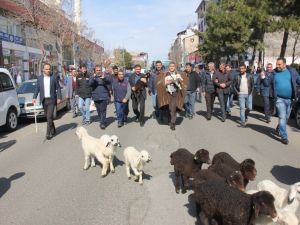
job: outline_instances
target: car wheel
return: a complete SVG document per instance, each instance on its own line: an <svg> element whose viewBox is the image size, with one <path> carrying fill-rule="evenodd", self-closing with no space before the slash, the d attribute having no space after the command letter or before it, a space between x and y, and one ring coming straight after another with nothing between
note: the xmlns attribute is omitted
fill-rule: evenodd
<svg viewBox="0 0 300 225"><path fill-rule="evenodd" d="M7 112L6 124L6 128L9 132L10 131L16 130L18 124L18 120L16 111L13 109L9 109L8 114Z"/></svg>
<svg viewBox="0 0 300 225"><path fill-rule="evenodd" d="M55 104L53 114L53 119L56 119L57 117L57 106Z"/></svg>
<svg viewBox="0 0 300 225"><path fill-rule="evenodd" d="M295 115L296 120L296 124L299 129L300 129L300 104L297 108L296 113L296 117Z"/></svg>

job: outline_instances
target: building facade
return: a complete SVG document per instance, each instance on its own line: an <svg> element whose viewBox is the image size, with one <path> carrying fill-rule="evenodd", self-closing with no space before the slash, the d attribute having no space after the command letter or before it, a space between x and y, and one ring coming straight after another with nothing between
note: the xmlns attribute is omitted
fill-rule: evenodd
<svg viewBox="0 0 300 225"><path fill-rule="evenodd" d="M101 63L101 57L104 52L103 44L91 41L87 38L75 32L74 23L67 18L62 10L58 10L50 7L55 6L40 1L22 0L11 1L9 0L1 0L0 11L0 42L2 47L0 57L2 58L0 61L2 67L10 68L14 64L18 72L22 72L23 80L28 80L31 76L40 74L42 61L48 61L52 66L52 70L60 75L66 72L62 69L73 63L77 65L81 62L88 64L91 68L96 63ZM39 4L39 14L33 14L37 12L29 11L31 4ZM38 18L38 24L34 26L34 21L26 18L32 16ZM56 20L49 19L49 15Z"/></svg>

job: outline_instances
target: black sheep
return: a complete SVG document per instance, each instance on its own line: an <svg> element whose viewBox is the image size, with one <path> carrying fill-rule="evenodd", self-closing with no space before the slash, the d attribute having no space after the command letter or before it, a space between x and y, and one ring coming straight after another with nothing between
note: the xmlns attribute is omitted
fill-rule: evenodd
<svg viewBox="0 0 300 225"><path fill-rule="evenodd" d="M198 185L206 181L220 181L226 183L230 186L244 192L245 191L244 184L244 179L240 171L232 171L230 175L227 177L226 178L222 177L216 173L211 170L209 170L205 169L207 170L201 170L196 172L192 177L194 178L193 181L193 188L194 188Z"/></svg>
<svg viewBox="0 0 300 225"><path fill-rule="evenodd" d="M225 165L233 170L239 170L241 171L244 178L244 182L245 188L249 182L249 180L254 181L257 174L257 171L255 167L255 162L251 159L246 159L242 162L240 164L231 156L227 153L225 152L221 152L216 154L213 158L212 163L213 165L217 165L222 164L220 165ZM222 166L218 166L222 168L213 171L224 177L222 174L228 175L227 168L225 168L225 172L221 170L223 169Z"/></svg>
<svg viewBox="0 0 300 225"><path fill-rule="evenodd" d="M210 158L209 157L209 153L207 150L203 149L198 150L195 154L193 154L186 149L181 148L171 154L170 157L171 159L169 164L174 165L175 179L175 189L176 193L179 193L180 188L179 177L181 177L182 181L182 193L186 193L186 191L189 186L188 182L190 177L196 172L196 171L201 170L203 162L204 163L210 164L211 162Z"/></svg>
<svg viewBox="0 0 300 225"><path fill-rule="evenodd" d="M277 215L274 204L274 198L268 191L261 191L254 194L250 195L228 186L224 182L216 181L207 181L197 186L197 187L194 191L194 198L198 206L197 209L201 209L201 212L196 212L199 217L202 225L208 225L212 223L212 221L216 220L223 225L251 225L254 218L261 214L264 215L268 215L275 219Z"/></svg>

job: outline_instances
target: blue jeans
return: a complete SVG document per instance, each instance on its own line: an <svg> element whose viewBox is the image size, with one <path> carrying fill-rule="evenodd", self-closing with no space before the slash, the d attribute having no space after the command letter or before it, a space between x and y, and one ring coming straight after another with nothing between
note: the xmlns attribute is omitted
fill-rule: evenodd
<svg viewBox="0 0 300 225"><path fill-rule="evenodd" d="M157 108L157 94L152 94L151 97L152 106L155 110L156 112Z"/></svg>
<svg viewBox="0 0 300 225"><path fill-rule="evenodd" d="M127 115L126 116L128 109L128 103L119 102L115 101L116 110L117 114L117 119L119 124L123 124Z"/></svg>
<svg viewBox="0 0 300 225"><path fill-rule="evenodd" d="M252 95L244 94L240 94L238 98L240 109L240 116L241 122L245 122L248 118L248 114L252 109Z"/></svg>
<svg viewBox="0 0 300 225"><path fill-rule="evenodd" d="M279 116L279 129L280 135L282 139L288 139L288 137L286 129L286 124L291 112L291 99L285 99L277 97L276 104L277 111Z"/></svg>
<svg viewBox="0 0 300 225"><path fill-rule="evenodd" d="M233 94L229 94L228 97L226 107L226 112L231 113L231 109L233 106L233 97L234 95Z"/></svg>
<svg viewBox="0 0 300 225"><path fill-rule="evenodd" d="M194 105L195 107L196 92L194 91L187 91L187 93L185 99L185 116L191 117L195 114L195 110Z"/></svg>
<svg viewBox="0 0 300 225"><path fill-rule="evenodd" d="M90 120L90 110L91 98L83 98L79 97L79 109L83 117L83 121L84 120L89 122Z"/></svg>

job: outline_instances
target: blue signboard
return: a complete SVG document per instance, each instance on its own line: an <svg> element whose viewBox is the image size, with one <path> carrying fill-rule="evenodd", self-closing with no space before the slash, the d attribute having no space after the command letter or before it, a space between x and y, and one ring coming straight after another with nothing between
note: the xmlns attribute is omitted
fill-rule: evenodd
<svg viewBox="0 0 300 225"><path fill-rule="evenodd" d="M6 33L0 31L0 39L8 42L12 42L18 44L23 44L23 38L16 36Z"/></svg>

